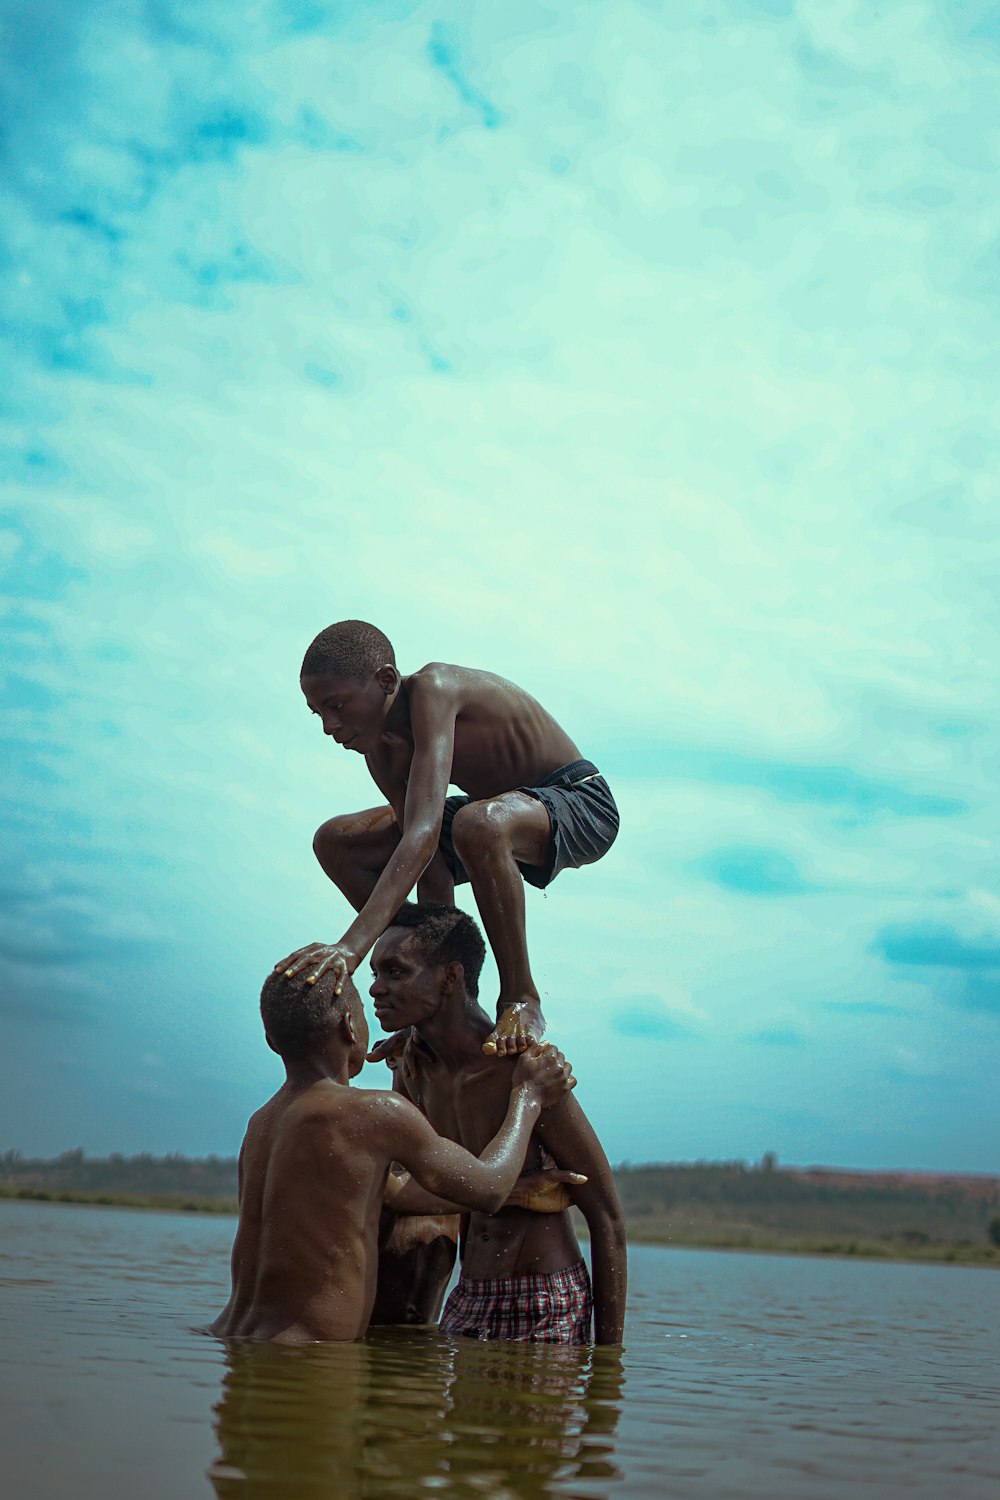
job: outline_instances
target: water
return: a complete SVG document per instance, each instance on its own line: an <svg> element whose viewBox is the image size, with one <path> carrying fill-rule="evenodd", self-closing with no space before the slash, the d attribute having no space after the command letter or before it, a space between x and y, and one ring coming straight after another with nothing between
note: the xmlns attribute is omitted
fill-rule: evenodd
<svg viewBox="0 0 1000 1500"><path fill-rule="evenodd" d="M633 1248L626 1354L452 1342L435 1334L382 1332L361 1345L288 1348L224 1345L191 1330L217 1313L226 1299L233 1220L0 1202L0 1429L3 1500L132 1500L319 1500L396 1497L664 1497L668 1500L776 1500L995 1499L1000 1491L1000 1275L989 1270Z"/></svg>

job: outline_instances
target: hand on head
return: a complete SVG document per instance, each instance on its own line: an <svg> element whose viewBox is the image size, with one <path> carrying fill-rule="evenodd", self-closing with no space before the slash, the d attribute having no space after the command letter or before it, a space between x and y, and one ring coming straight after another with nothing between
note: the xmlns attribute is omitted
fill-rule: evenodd
<svg viewBox="0 0 1000 1500"><path fill-rule="evenodd" d="M358 957L342 944L326 944L314 942L302 947L274 965L275 971L283 970L286 977L292 978L304 972L308 975L306 983L313 984L327 972L332 970L335 983L335 993L339 996L345 982L358 966Z"/></svg>

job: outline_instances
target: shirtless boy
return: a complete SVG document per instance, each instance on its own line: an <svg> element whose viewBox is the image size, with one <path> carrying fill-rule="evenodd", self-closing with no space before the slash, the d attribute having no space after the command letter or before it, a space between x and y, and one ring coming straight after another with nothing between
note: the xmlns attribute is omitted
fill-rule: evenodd
<svg viewBox="0 0 1000 1500"><path fill-rule="evenodd" d="M522 689L490 673L436 662L404 677L397 671L393 648L381 631L361 621L344 621L319 633L306 652L299 681L308 706L321 720L324 734L365 758L370 774L389 805L328 820L317 832L313 846L321 867L358 912L337 944L310 944L283 961L290 975L307 972L312 981L331 970L339 982L353 973L416 885L419 899L452 902L454 884L469 880L501 975L497 1025L483 1039L483 1050L503 1057L520 1051L541 1037L545 1025L526 953L524 880L543 889L562 869L593 863L608 850L618 831L618 813L607 783L545 709ZM466 796L447 796L449 782L461 787Z"/></svg>
<svg viewBox="0 0 1000 1500"><path fill-rule="evenodd" d="M517 1062L484 1059L482 1045L492 1025L475 998L486 947L472 918L452 906L430 903L402 907L373 949L371 996L382 1029L415 1028L396 1084L419 1106L435 1130L474 1151L482 1150L503 1117ZM472 1211L463 1227L460 1282L445 1306L441 1330L478 1337L583 1344L589 1337L591 1289L568 1212L545 1214L507 1207ZM590 1179L572 1193L590 1231L595 1340L601 1344L621 1344L626 1283L624 1219L608 1162L593 1130L575 1099L567 1096L537 1121L525 1165L527 1171L541 1164L543 1148L560 1167L573 1167Z"/></svg>
<svg viewBox="0 0 1000 1500"><path fill-rule="evenodd" d="M520 1057L512 1075L504 1121L478 1159L451 1141L440 1139L420 1112L397 1092L350 1089L349 1083L363 1065L369 1032L354 983L345 979L338 995L332 973L313 985L273 973L264 984L260 1005L267 1041L285 1062L286 1082L250 1120L239 1158L239 1220L232 1256L232 1290L229 1302L210 1330L217 1335L287 1343L358 1339L368 1327L376 1287L378 1222L394 1159L416 1178L394 1193L394 1207L403 1212L454 1212L456 1202L487 1212L500 1207L513 1187L542 1108L558 1100L574 1082L563 1057L552 1048L535 1048Z"/></svg>

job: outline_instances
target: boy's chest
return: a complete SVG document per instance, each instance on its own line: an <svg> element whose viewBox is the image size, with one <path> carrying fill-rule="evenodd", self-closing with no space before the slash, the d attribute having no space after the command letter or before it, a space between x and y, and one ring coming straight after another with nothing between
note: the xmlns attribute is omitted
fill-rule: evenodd
<svg viewBox="0 0 1000 1500"><path fill-rule="evenodd" d="M422 1069L419 1084L419 1107L437 1132L460 1144L477 1157L494 1137L504 1123L509 1103L511 1069L493 1062L483 1069L455 1074L438 1067ZM534 1152L534 1143L529 1152L529 1166Z"/></svg>
<svg viewBox="0 0 1000 1500"><path fill-rule="evenodd" d="M511 725L491 721L485 717L460 715L455 724L449 782L474 798L492 796L518 785L526 778L533 782L534 757L525 755L522 740L511 733ZM413 742L398 736L389 741L383 741L368 761L370 774L392 805L405 802L414 753Z"/></svg>

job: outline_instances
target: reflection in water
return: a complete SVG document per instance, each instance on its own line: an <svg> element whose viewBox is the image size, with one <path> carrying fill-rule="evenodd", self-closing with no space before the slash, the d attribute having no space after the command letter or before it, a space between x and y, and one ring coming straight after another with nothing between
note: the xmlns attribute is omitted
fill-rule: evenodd
<svg viewBox="0 0 1000 1500"><path fill-rule="evenodd" d="M227 1369L214 1425L221 1452L208 1473L220 1500L259 1496L263 1500L408 1496L425 1489L443 1495L543 1497L558 1494L602 1494L621 1476L614 1460L614 1440L622 1403L623 1369L618 1351L449 1340L429 1330L377 1330L364 1343L294 1347L234 1342L226 1346Z"/></svg>

